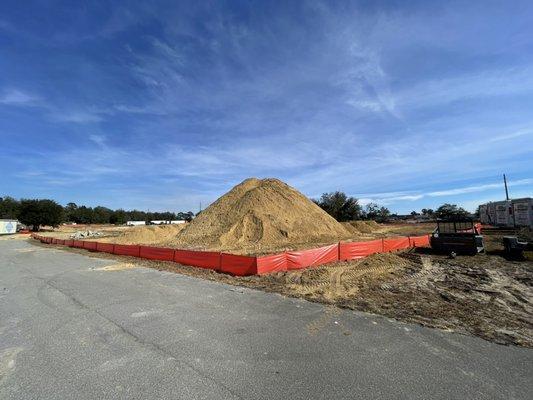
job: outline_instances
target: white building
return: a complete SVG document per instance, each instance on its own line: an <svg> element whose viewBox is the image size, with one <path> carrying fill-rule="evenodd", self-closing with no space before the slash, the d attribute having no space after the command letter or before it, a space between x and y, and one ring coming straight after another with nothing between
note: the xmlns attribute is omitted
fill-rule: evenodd
<svg viewBox="0 0 533 400"><path fill-rule="evenodd" d="M480 205L480 219L483 224L505 227L533 227L533 198L520 198L522 199L507 200L496 202L491 202L486 204Z"/></svg>
<svg viewBox="0 0 533 400"><path fill-rule="evenodd" d="M128 221L127 220L126 225L131 226L137 226L146 225L146 222L144 221Z"/></svg>

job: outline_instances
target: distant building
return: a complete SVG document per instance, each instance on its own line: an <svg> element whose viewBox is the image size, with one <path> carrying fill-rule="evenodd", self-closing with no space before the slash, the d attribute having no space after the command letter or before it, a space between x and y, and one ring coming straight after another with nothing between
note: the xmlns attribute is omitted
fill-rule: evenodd
<svg viewBox="0 0 533 400"><path fill-rule="evenodd" d="M128 221L127 220L126 225L131 226L137 226L146 225L146 221Z"/></svg>

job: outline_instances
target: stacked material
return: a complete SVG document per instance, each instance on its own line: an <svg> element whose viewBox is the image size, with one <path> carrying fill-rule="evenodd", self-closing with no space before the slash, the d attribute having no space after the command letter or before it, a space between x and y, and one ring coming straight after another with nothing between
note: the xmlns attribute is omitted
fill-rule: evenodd
<svg viewBox="0 0 533 400"><path fill-rule="evenodd" d="M97 237L102 236L102 232L96 231L87 230L85 231L77 231L73 234L70 235L70 238L78 240L80 239Z"/></svg>

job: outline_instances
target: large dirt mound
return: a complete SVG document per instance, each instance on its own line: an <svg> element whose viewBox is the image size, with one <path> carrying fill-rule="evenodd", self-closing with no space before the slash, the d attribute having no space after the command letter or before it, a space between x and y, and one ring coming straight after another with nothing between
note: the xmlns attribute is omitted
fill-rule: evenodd
<svg viewBox="0 0 533 400"><path fill-rule="evenodd" d="M259 253L286 248L296 248L303 245L328 244L351 236L349 231L305 196L293 188L277 179L262 179L250 178L236 186L203 211L178 235L174 244L178 247L196 248L237 252L238 253Z"/></svg>

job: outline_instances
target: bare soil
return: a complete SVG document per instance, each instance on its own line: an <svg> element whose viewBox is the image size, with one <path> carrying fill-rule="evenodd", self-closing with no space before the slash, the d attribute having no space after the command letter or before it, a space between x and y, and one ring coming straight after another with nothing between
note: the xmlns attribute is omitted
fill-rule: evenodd
<svg viewBox="0 0 533 400"><path fill-rule="evenodd" d="M395 254L378 254L356 261L336 263L314 269L281 273L261 278L269 281L282 293L311 300L383 315L400 320L463 333L469 333L499 343L533 347L533 263L529 261L508 261L501 257L492 255L465 256L453 259L426 254L404 252Z"/></svg>
<svg viewBox="0 0 533 400"><path fill-rule="evenodd" d="M124 244L139 244L159 246L164 246L171 245L175 239L176 235L185 228L185 224L177 224L173 225L163 225L141 226L133 227L115 232L110 232L104 237L90 240L109 243Z"/></svg>

